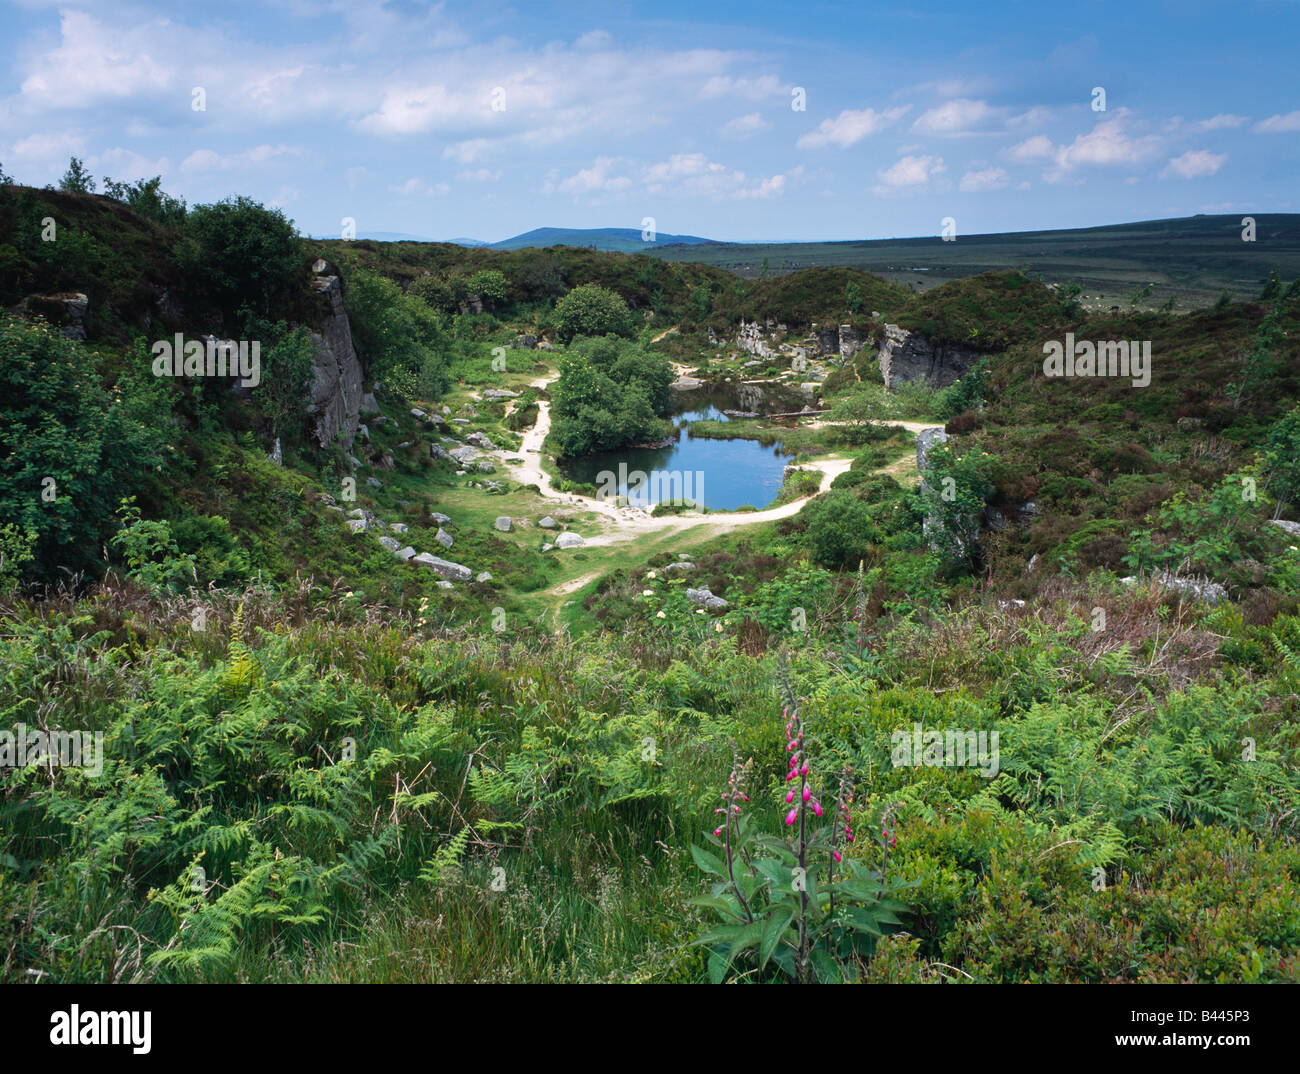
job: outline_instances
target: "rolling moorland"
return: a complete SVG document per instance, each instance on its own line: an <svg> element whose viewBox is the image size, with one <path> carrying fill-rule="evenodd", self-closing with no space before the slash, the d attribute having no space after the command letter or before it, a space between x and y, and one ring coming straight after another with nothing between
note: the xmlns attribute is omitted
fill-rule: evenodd
<svg viewBox="0 0 1300 1074"><path fill-rule="evenodd" d="M1260 214L1257 242L1242 243L1239 216L1029 235L753 248L710 243L631 254L567 246L511 249L300 238L283 215L243 198L188 208L149 183L89 194L71 169L63 191L0 185L0 728L102 734L98 765L14 764L0 768L0 981L612 981L1133 982L1300 981L1300 260L1295 218ZM628 487L606 497L582 461L727 450L737 469L705 467L705 490L639 506ZM1068 340L1149 344L1149 376L1046 376L1043 345ZM156 375L159 349L177 337L259 343L258 376ZM740 498L737 510L710 508L719 488Z"/></svg>

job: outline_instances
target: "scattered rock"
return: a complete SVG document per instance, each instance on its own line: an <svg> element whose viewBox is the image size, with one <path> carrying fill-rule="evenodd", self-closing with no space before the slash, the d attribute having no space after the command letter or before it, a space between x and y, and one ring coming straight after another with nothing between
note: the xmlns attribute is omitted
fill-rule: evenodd
<svg viewBox="0 0 1300 1074"><path fill-rule="evenodd" d="M490 439L484 434L480 432L474 432L466 435L466 443L473 445L487 451L492 451L496 450L495 446Z"/></svg>
<svg viewBox="0 0 1300 1074"><path fill-rule="evenodd" d="M417 554L416 550L411 546L404 546L394 553L399 558L405 562L412 560Z"/></svg>
<svg viewBox="0 0 1300 1074"><path fill-rule="evenodd" d="M1293 537L1300 537L1300 522L1296 522L1276 519L1271 519L1271 524L1280 527L1284 532Z"/></svg>
<svg viewBox="0 0 1300 1074"><path fill-rule="evenodd" d="M498 516L495 521L495 529L502 532L510 532L512 527L512 519L508 516Z"/></svg>
<svg viewBox="0 0 1300 1074"><path fill-rule="evenodd" d="M711 593L710 589L704 588L694 589L689 587L686 591L687 598L694 603L699 604L710 610L723 610L729 607L729 602L722 598Z"/></svg>
<svg viewBox="0 0 1300 1074"><path fill-rule="evenodd" d="M367 416L380 414L380 410L373 392L362 395L359 404L359 413ZM383 422L377 422L377 424L383 424Z"/></svg>
<svg viewBox="0 0 1300 1074"><path fill-rule="evenodd" d="M581 536L572 532L566 532L559 535L556 539L555 546L559 548L564 549L575 547L579 547L585 544L585 539Z"/></svg>
<svg viewBox="0 0 1300 1074"><path fill-rule="evenodd" d="M448 516L439 512L430 512L430 519L439 526L444 526L451 523L452 519Z"/></svg>
<svg viewBox="0 0 1300 1074"><path fill-rule="evenodd" d="M435 540L446 549L451 549L454 544L454 540L450 534L440 527L435 534Z"/></svg>
<svg viewBox="0 0 1300 1074"><path fill-rule="evenodd" d="M489 474L495 472L495 465L490 459L483 458L478 460L475 464L476 468L479 473L485 473Z"/></svg>
<svg viewBox="0 0 1300 1074"><path fill-rule="evenodd" d="M403 523L393 523L389 525L390 531L395 533L404 534L408 532L409 528L407 524Z"/></svg>
<svg viewBox="0 0 1300 1074"><path fill-rule="evenodd" d="M1181 577L1166 571L1162 571L1154 577L1154 581L1163 588L1171 589L1211 604L1217 604L1227 599L1228 595L1224 586L1206 579ZM1140 581L1135 575L1119 579L1121 583L1127 585L1135 585Z"/></svg>
<svg viewBox="0 0 1300 1074"><path fill-rule="evenodd" d="M472 579L473 573L470 568L460 564L445 560L427 553L420 553L411 560L415 564L432 570L443 578L452 581L468 582Z"/></svg>
<svg viewBox="0 0 1300 1074"><path fill-rule="evenodd" d="M475 580L480 583L490 582L493 577L491 573L487 571L483 571L475 576Z"/></svg>
<svg viewBox="0 0 1300 1074"><path fill-rule="evenodd" d="M515 399L520 397L520 393L504 389L487 389L481 392L481 397L485 400Z"/></svg>
<svg viewBox="0 0 1300 1074"><path fill-rule="evenodd" d="M378 541L382 547L395 554L400 550L401 546L400 542L391 537L385 536L380 536Z"/></svg>
<svg viewBox="0 0 1300 1074"><path fill-rule="evenodd" d="M555 519L548 515L542 518L537 524L540 528L547 529L558 529L558 524Z"/></svg>

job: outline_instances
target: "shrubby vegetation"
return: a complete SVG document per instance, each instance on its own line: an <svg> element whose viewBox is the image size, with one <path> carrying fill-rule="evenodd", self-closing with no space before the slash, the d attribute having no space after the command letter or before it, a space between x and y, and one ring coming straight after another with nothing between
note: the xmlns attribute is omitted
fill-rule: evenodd
<svg viewBox="0 0 1300 1074"><path fill-rule="evenodd" d="M0 771L0 980L1300 981L1295 733L1300 682L1300 551L1283 522L1297 517L1297 287L1270 278L1260 304L1231 302L1185 316L1143 310L1103 319L1016 273L987 274L919 294L852 269L743 280L704 266L562 248L504 253L430 244L300 243L287 219L242 198L188 209L149 182L92 187L82 164L60 190L0 189L0 288L8 305L46 296L0 328L6 388L0 435L0 723L103 732L103 770L40 766ZM730 333L740 317L806 325L894 321L990 356L948 389L882 389L869 346L822 381L830 424L712 423L701 434L760 437L798 455L781 499L811 498L797 514L687 543L689 560L665 539L556 555L540 551L545 531L498 533L499 497L530 494L434 459L428 447L463 412L508 452L537 421L548 375L554 453L579 454L663 436L674 359L742 371L706 331ZM318 451L301 434L314 302L306 267L320 251L340 268L353 336L385 418L353 445L381 479L358 493L417 548L437 548L438 512L454 497L454 556L494 576L448 589L341 526L343 446ZM198 327L262 340L263 383L248 395L148 375L149 333ZM1151 338L1158 365L1151 386L1041 379L1041 341L1069 330L1088 338ZM996 770L896 763L895 733L925 729L1000 736ZM90 294L89 343L73 343L39 317L71 289ZM948 421L920 476L901 420ZM805 466L828 448L857 456L826 493ZM1227 597L1213 606L1160 580L1163 574L1218 582ZM432 436L406 402L445 400L457 407ZM204 278L193 267L230 238L235 252ZM557 355L526 348L523 333L566 345ZM686 590L703 586L728 603L706 607ZM41 240L43 217L57 219L59 242ZM283 438L283 466L266 458L272 439Z"/></svg>

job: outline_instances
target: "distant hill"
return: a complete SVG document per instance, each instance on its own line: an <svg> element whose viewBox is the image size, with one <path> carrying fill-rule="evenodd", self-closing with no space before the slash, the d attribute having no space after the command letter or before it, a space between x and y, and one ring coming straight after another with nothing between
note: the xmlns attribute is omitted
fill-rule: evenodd
<svg viewBox="0 0 1300 1074"><path fill-rule="evenodd" d="M567 246L594 248L598 250L629 253L644 252L649 249L678 245L719 244L712 240L696 236L657 233L654 242L643 240L641 230L628 228L573 229L564 228L539 228L489 245L494 249L511 250L534 247Z"/></svg>
<svg viewBox="0 0 1300 1074"><path fill-rule="evenodd" d="M1226 289L1239 296L1255 295L1275 267L1286 280L1300 276L1300 214L1240 212L1072 229L959 236L945 243L938 235L915 238L797 243L702 243L653 249L654 255L671 261L710 264L750 278L778 275L814 267L853 267L920 290L987 271L1014 268L1047 282L1079 281L1091 306L1127 305L1128 295L1149 283L1154 287L1147 304L1175 295L1181 304L1205 305ZM1255 242L1242 241L1242 218L1249 214L1255 221Z"/></svg>

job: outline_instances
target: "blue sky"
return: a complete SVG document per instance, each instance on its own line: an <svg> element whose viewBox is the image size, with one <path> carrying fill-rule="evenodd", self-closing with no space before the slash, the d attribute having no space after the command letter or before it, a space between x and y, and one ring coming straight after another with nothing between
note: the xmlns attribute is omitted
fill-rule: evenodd
<svg viewBox="0 0 1300 1074"><path fill-rule="evenodd" d="M359 231L498 240L538 226L632 227L734 240L867 238L937 234L945 217L954 217L958 234L1087 225L1206 212L1300 211L1300 1L1143 3L767 3L423 3L370 0L260 0L256 3L29 3L0 3L5 61L0 93L0 165L22 183L56 183L74 153L97 175L128 180L162 174L165 188L195 204L243 193L283 208L305 233L335 235L349 216ZM194 110L194 88L203 90L205 109Z"/></svg>

